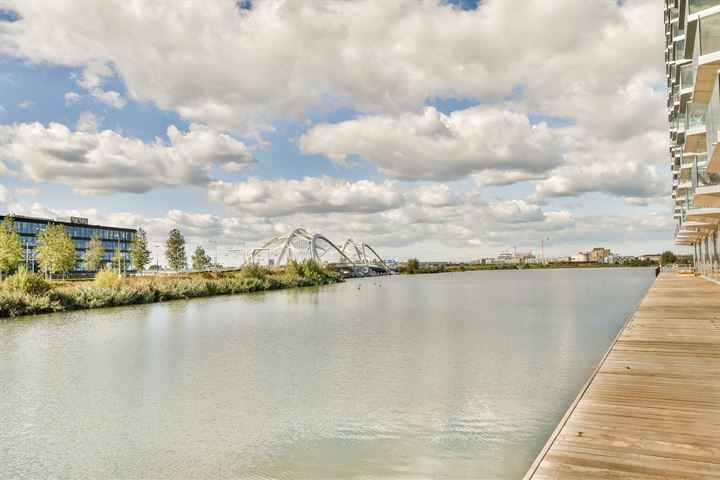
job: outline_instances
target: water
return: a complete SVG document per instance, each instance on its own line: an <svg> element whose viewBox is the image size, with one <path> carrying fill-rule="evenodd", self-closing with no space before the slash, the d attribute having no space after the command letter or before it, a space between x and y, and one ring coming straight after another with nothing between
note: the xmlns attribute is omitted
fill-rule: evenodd
<svg viewBox="0 0 720 480"><path fill-rule="evenodd" d="M655 277L651 269L594 269L590 270L503 271L390 277L356 280L335 286L32 317L0 323L0 478L66 477L79 478L428 478L520 479Z"/></svg>

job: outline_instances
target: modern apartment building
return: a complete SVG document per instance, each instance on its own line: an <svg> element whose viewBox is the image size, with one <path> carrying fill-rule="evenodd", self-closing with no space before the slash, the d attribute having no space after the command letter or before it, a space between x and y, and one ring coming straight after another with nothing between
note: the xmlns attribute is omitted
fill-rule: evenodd
<svg viewBox="0 0 720 480"><path fill-rule="evenodd" d="M674 217L677 222L675 244L692 246L696 265L702 275L720 280L720 267L718 259L718 239L720 223L720 107L720 0L665 0L666 68L668 95L667 103L670 126L670 153L673 181Z"/></svg>
<svg viewBox="0 0 720 480"><path fill-rule="evenodd" d="M95 232L101 238L104 250L104 262L110 263L116 249L119 248L124 259L124 265L130 266L129 250L137 230L115 227L89 224L87 218L71 217L60 217L55 220L34 217L14 216L14 223L15 229L20 236L24 251L24 261L28 269L38 270L35 260L35 249L37 245L37 236L50 223L64 225L75 244L77 257L77 263L74 271L79 272L85 271L83 263L84 254L88 247L91 237ZM0 221L4 220L5 215L0 215Z"/></svg>

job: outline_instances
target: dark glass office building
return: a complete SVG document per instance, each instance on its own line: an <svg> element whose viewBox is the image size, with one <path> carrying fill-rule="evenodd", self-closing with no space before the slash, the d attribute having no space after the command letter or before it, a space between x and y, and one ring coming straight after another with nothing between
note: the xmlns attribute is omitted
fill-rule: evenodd
<svg viewBox="0 0 720 480"><path fill-rule="evenodd" d="M90 224L86 218L74 217L60 217L55 220L41 218L21 216L14 216L14 223L15 229L20 236L24 251L23 256L28 269L38 269L35 259L35 248L37 244L37 236L50 223L64 225L75 244L77 257L77 262L74 272L81 272L85 271L83 259L92 235L96 233L101 238L105 252L103 261L110 263L118 245L125 260L124 264L127 271L132 269L129 255L131 244L135 236L136 230L124 228ZM5 215L0 215L0 221L4 220Z"/></svg>

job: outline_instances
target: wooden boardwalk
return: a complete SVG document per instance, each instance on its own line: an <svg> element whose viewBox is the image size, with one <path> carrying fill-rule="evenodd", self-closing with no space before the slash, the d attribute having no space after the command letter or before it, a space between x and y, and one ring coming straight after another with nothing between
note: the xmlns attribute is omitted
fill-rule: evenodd
<svg viewBox="0 0 720 480"><path fill-rule="evenodd" d="M525 479L720 479L720 286L702 278L663 273L652 286L598 368L567 413L527 474Z"/></svg>

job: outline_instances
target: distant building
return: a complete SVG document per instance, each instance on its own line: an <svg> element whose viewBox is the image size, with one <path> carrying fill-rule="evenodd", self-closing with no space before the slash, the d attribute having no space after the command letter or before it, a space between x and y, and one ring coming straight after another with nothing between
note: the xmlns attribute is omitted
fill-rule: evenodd
<svg viewBox="0 0 720 480"><path fill-rule="evenodd" d="M660 260L661 254L644 254L646 255L641 255L637 258L642 261L647 260L654 261L656 262Z"/></svg>
<svg viewBox="0 0 720 480"><path fill-rule="evenodd" d="M612 255L611 250L600 247L596 247L587 254L587 258L589 262L604 263L608 263L608 262Z"/></svg>
<svg viewBox="0 0 720 480"><path fill-rule="evenodd" d="M83 259L92 235L96 232L102 241L104 252L103 261L109 264L112 260L115 250L119 247L126 266L130 266L130 246L136 234L135 229L89 224L88 219L79 217L59 217L55 220L35 217L19 216L14 216L14 226L20 237L24 250L26 268L38 270L35 260L35 251L37 244L37 237L50 223L64 225L75 244L76 249L77 263L73 272L84 272ZM5 215L0 215L0 221L4 220Z"/></svg>
<svg viewBox="0 0 720 480"><path fill-rule="evenodd" d="M584 252L580 252L577 254L572 256L571 259L572 262L587 262L588 260L588 253Z"/></svg>

